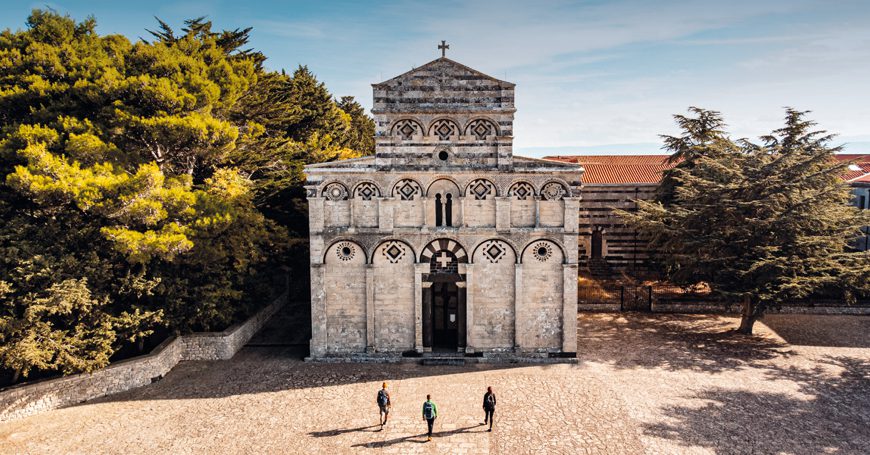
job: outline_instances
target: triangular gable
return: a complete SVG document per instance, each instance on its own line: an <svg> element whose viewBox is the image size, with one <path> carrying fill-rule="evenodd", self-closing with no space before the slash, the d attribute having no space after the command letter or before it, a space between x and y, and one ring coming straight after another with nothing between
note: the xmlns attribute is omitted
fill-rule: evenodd
<svg viewBox="0 0 870 455"><path fill-rule="evenodd" d="M422 84L424 79L441 79L445 76L461 80L466 80L469 78L488 81L503 88L513 88L515 84L495 78L479 71L445 57L441 57L383 82L372 84L374 88L388 88L403 85L407 81L414 81L418 84Z"/></svg>

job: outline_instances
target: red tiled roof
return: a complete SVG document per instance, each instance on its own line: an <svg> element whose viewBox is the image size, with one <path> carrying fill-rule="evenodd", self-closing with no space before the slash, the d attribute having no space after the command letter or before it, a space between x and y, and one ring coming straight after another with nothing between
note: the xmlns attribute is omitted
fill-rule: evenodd
<svg viewBox="0 0 870 455"><path fill-rule="evenodd" d="M645 183L654 184L659 182L663 171L672 168L675 164L666 163L669 155L592 155L590 156L562 156L544 157L547 159L581 164L584 168L583 182L589 184L600 184Z"/></svg>
<svg viewBox="0 0 870 455"><path fill-rule="evenodd" d="M662 172L673 167L676 163L667 163L668 155L579 155L575 156L548 156L543 159L581 164L585 170L583 182L589 184L654 184L660 181ZM844 180L851 183L858 182L865 183L870 182L870 154L836 154L836 159L840 161L853 161L853 165L858 168L849 168L843 176Z"/></svg>

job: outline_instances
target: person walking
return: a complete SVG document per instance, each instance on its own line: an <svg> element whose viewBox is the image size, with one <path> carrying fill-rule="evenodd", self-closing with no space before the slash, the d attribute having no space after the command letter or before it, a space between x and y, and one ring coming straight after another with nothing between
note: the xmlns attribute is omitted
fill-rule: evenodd
<svg viewBox="0 0 870 455"><path fill-rule="evenodd" d="M437 407L435 403L431 400L431 396L427 394L425 403L423 403L422 412L423 419L427 421L428 428L427 441L431 441L434 423L437 416Z"/></svg>
<svg viewBox="0 0 870 455"><path fill-rule="evenodd" d="M487 387L487 391L483 398L483 409L485 412L485 419L483 425L489 423L489 427L488 432L491 432L494 420L494 414L496 403L496 397L491 387Z"/></svg>
<svg viewBox="0 0 870 455"><path fill-rule="evenodd" d="M385 424L386 425L391 405L391 398L387 389L387 384L385 381L382 385L382 389L378 390L376 402L379 408L379 422L382 430Z"/></svg>

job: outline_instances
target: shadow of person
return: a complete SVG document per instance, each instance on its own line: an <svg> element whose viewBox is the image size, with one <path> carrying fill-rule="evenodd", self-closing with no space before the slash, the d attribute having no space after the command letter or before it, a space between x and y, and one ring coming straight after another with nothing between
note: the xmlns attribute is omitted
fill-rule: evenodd
<svg viewBox="0 0 870 455"><path fill-rule="evenodd" d="M386 447L405 442L420 443L426 443L427 432L419 434L395 438L387 440L364 443L353 444L351 447L378 448Z"/></svg>
<svg viewBox="0 0 870 455"><path fill-rule="evenodd" d="M354 428L344 429L337 429L333 430L321 431L310 432L309 435L315 437L325 437L336 436L342 434L356 432L377 432L382 427L379 425L370 425L370 426ZM367 431L373 429L378 429L377 430Z"/></svg>
<svg viewBox="0 0 870 455"><path fill-rule="evenodd" d="M381 441L375 441L367 443L360 443L352 445L351 447L380 448L386 447L405 442L420 443L424 443L429 442L426 440L427 432L419 434L395 438L393 439ZM471 431L474 429L480 428L480 424L467 427L459 428L451 430L433 431L433 439L449 436L462 433L485 433L485 430Z"/></svg>

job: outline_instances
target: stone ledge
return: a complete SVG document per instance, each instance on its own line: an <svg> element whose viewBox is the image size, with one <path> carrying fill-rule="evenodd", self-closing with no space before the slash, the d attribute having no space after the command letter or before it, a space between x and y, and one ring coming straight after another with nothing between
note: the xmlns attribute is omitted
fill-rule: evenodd
<svg viewBox="0 0 870 455"><path fill-rule="evenodd" d="M223 332L211 333L200 333L168 338L147 354L117 362L95 372L72 375L16 385L0 391L0 422L21 418L34 414L80 403L97 398L122 392L158 381L180 361L197 360L225 360L231 358L263 325L270 317L287 303L288 295L286 290L271 303L246 321L232 326Z"/></svg>

